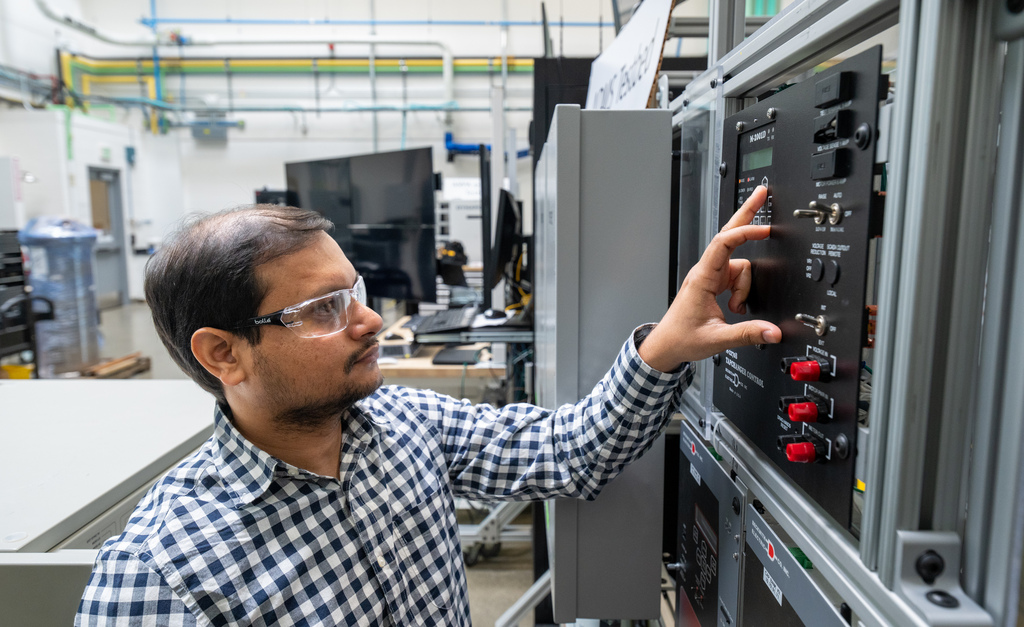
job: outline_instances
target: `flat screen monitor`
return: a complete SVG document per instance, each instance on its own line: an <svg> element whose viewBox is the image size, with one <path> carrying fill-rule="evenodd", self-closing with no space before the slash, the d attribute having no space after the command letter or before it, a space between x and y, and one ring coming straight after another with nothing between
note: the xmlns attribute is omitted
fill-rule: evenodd
<svg viewBox="0 0 1024 627"><path fill-rule="evenodd" d="M331 234L364 279L368 295L410 301L436 302L435 286L436 266L433 156L431 147L285 164L287 187L300 207L317 211L335 224L335 229Z"/></svg>
<svg viewBox="0 0 1024 627"><path fill-rule="evenodd" d="M499 193L499 197L496 220L496 227L493 244L490 251L490 261L485 289L489 290L494 289L503 277L509 264L513 262L520 242L521 228L519 210L516 200L509 191L502 189Z"/></svg>

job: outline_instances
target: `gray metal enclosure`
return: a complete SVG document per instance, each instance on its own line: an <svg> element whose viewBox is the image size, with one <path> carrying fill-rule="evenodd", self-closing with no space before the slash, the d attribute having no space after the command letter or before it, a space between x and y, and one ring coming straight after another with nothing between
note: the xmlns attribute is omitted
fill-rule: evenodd
<svg viewBox="0 0 1024 627"><path fill-rule="evenodd" d="M665 309L669 264L671 114L667 111L581 111L577 105L558 105L536 172L536 311L536 382L539 405L551 407L574 402L586 395L608 370L621 347L638 325L659 320ZM660 616L664 442L660 441L653 450L613 481L595 501L563 500L548 502L550 555L554 617L557 622L573 622L576 618L651 619Z"/></svg>
<svg viewBox="0 0 1024 627"><path fill-rule="evenodd" d="M724 0L710 3L709 70L692 81L670 105L675 133L708 138L692 154L702 190L679 208L681 225L701 231L703 245L717 232L724 121L782 85L810 78L816 69L886 29L899 25L889 99L880 108L875 164L885 167L884 221L874 276L878 317L873 352L873 390L857 454L865 484L861 522L856 536L833 520L754 445L743 429L716 410L708 363L681 410L701 441L722 456L718 463L745 492L744 505L754 504L791 546L801 548L826 586L832 608L841 608L851 625L1018 625L1024 531L1024 387L1023 382L1024 222L1021 218L1024 159L1024 3L1014 0L964 2L913 0L798 0L744 40L744 2ZM796 592L781 584L773 598L759 576L737 590L740 625L763 624L754 606L773 607ZM768 578L758 560L747 560L740 570ZM744 535L760 525L745 506ZM938 574L921 565L923 557L939 563Z"/></svg>

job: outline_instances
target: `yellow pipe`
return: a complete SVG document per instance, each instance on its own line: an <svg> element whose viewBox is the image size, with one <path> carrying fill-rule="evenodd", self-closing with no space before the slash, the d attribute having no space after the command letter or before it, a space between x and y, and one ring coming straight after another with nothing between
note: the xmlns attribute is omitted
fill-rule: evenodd
<svg viewBox="0 0 1024 627"><path fill-rule="evenodd" d="M442 61L438 59L406 59L405 64L410 67L438 67L442 66ZM453 65L458 64L458 60L453 60Z"/></svg>
<svg viewBox="0 0 1024 627"><path fill-rule="evenodd" d="M102 83L120 83L143 82L153 82L153 77L146 75L93 75L87 74L83 76L83 81L88 78L93 82ZM85 89L85 83L83 82L83 93L88 93Z"/></svg>
<svg viewBox="0 0 1024 627"><path fill-rule="evenodd" d="M156 100L156 85L154 77L140 72L153 72L153 60L95 60L61 51L60 55L65 85L69 90L74 90L73 62L82 69L82 88L83 94L90 95L92 83L123 83L135 81L146 82L148 95L151 100ZM166 58L161 62L164 69L207 68L237 68L256 67L279 68L313 68L314 62L320 67L369 67L369 59L246 59L202 60ZM375 59L375 67L399 67L403 62L410 67L438 67L442 65L441 59ZM500 58L468 58L453 60L453 65L466 68L500 66ZM507 58L509 68L533 67L533 59ZM90 73L88 69L99 70L103 69L132 71L131 75L97 75ZM159 133L158 116L153 109L150 114L150 129L155 134Z"/></svg>
<svg viewBox="0 0 1024 627"><path fill-rule="evenodd" d="M134 76L98 76L87 74L82 74L82 93L86 96L90 95L92 83L123 83L142 82L146 84L148 97L152 100L156 100L156 85L155 78L151 76L140 75ZM158 134L159 130L158 117L154 108L150 110L150 129L153 134Z"/></svg>
<svg viewBox="0 0 1024 627"><path fill-rule="evenodd" d="M312 59L293 59L281 60L270 63L262 62L258 59L232 59L228 61L229 67L252 67L268 65L272 67L312 67Z"/></svg>
<svg viewBox="0 0 1024 627"><path fill-rule="evenodd" d="M66 82L70 87L71 62L93 69L122 69L136 71L151 71L153 67L152 60L130 61L121 60L101 61L62 52L62 60L65 70ZM258 67L263 66L271 68L298 67L312 67L314 58L301 59L228 59L226 64L228 68ZM225 68L225 60L203 60L163 58L160 66L170 69L185 68ZM368 67L369 63L368 59L315 59L319 67ZM500 58L467 58L453 60L454 65L465 67L482 67L500 65ZM430 59L416 58L403 60L406 65L412 67L439 67L443 62L439 59ZM532 67L533 63L532 59L508 58L509 67ZM395 67L400 65L401 61L397 59L377 59L376 64L380 67Z"/></svg>
<svg viewBox="0 0 1024 627"><path fill-rule="evenodd" d="M98 61L77 55L72 55L71 57L77 64L98 68L119 68L134 69L138 67L139 63L135 61L115 60ZM152 67L152 61L142 61L143 68L147 66Z"/></svg>
<svg viewBox="0 0 1024 627"><path fill-rule="evenodd" d="M368 67L369 63L367 59L321 59L317 61L319 67Z"/></svg>
<svg viewBox="0 0 1024 627"><path fill-rule="evenodd" d="M71 54L62 51L60 54L61 58L62 70L65 86L68 90L73 90L73 79L71 67Z"/></svg>

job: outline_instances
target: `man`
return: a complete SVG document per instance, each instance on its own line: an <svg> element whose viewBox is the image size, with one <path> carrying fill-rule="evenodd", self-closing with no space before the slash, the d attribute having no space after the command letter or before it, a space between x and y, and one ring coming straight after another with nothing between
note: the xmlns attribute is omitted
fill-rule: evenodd
<svg viewBox="0 0 1024 627"><path fill-rule="evenodd" d="M381 386L376 337L382 319L366 306L362 280L326 230L332 225L313 212L265 205L213 215L187 226L149 262L145 292L160 336L180 368L217 398L214 435L200 450L160 480L139 504L124 533L102 546L75 624L171 625L282 624L351 625L470 625L466 586L454 506L454 495L483 499L593 498L627 464L641 455L657 438L691 376L689 364L733 346L780 341L781 330L765 321L726 325L714 296L731 289L730 309L743 312L750 285L750 263L730 258L731 251L747 240L766 238L769 227L748 225L767 194L759 187L702 255L660 324L641 327L628 339L611 370L585 400L552 411L520 403L496 410L422 390Z"/></svg>

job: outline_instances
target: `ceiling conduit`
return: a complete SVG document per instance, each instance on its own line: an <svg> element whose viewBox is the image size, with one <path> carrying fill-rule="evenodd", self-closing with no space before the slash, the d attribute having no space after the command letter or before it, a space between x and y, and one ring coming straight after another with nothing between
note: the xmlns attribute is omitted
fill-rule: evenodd
<svg viewBox="0 0 1024 627"><path fill-rule="evenodd" d="M391 45L435 47L441 49L442 61L442 80L444 85L445 111L445 127L450 128L452 123L451 108L455 107L454 88L453 54L448 46L441 41L431 40L412 40L372 37L339 39L335 38L314 38L295 40L202 39L190 37L177 37L173 40L163 38L158 34L137 38L127 38L107 33L66 15L60 15L43 0L35 0L35 4L46 17L59 24L109 44L123 46L140 46L144 47L171 46L175 47L256 45L265 46L283 45L350 44L370 45L387 44Z"/></svg>

